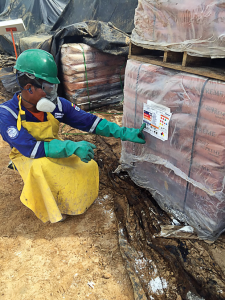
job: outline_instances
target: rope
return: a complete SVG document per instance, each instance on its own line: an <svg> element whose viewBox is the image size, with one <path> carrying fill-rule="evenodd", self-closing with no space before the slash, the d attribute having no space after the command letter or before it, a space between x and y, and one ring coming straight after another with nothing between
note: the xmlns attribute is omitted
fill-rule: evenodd
<svg viewBox="0 0 225 300"><path fill-rule="evenodd" d="M81 135L89 135L93 133L60 133L63 135L67 135L65 136L70 135L76 135L74 136Z"/></svg>
<svg viewBox="0 0 225 300"><path fill-rule="evenodd" d="M104 112L98 111L100 112L96 111L92 111L88 113L93 113L91 114L95 113L102 114L100 113L104 114L115 115L121 115L124 113L110 113Z"/></svg>
<svg viewBox="0 0 225 300"><path fill-rule="evenodd" d="M195 124L193 138L191 153L190 163L188 175L188 179L190 177L191 169L193 160L193 156L194 150L195 140L197 129L198 121L200 112L201 104L205 88L206 85L209 80L209 77L205 82L202 88L200 97L198 109ZM185 194L184 201L183 212L185 212L185 209L187 197L187 193L189 186L189 181L187 181L187 184Z"/></svg>
<svg viewBox="0 0 225 300"><path fill-rule="evenodd" d="M86 79L87 89L88 98L89 104L89 111L90 109L91 104L90 106L89 90L88 82L87 73L86 62L85 57L84 50L81 44L79 44L82 49L83 52L82 52L84 60L85 72Z"/></svg>

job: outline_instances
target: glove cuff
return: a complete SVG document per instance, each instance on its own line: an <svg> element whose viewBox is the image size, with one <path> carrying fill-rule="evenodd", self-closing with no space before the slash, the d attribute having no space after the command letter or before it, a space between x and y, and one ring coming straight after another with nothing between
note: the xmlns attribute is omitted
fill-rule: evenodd
<svg viewBox="0 0 225 300"><path fill-rule="evenodd" d="M108 120L104 119L100 121L96 128L96 134L101 135L107 137L111 137L120 138L120 133L122 129L120 126L115 123L107 121Z"/></svg>
<svg viewBox="0 0 225 300"><path fill-rule="evenodd" d="M44 149L46 157L49 157L49 142L44 142Z"/></svg>

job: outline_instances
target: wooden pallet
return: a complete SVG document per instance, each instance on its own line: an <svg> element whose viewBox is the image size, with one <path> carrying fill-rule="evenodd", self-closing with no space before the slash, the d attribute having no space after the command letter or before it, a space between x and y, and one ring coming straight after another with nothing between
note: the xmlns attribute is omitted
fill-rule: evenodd
<svg viewBox="0 0 225 300"><path fill-rule="evenodd" d="M225 81L225 58L216 59L212 59L208 57L203 57L191 56L186 53L188 52L181 52L165 51L157 50L152 47L145 48L135 45L131 41L129 49L129 54L128 58L136 60L143 62L165 67L194 74Z"/></svg>
<svg viewBox="0 0 225 300"><path fill-rule="evenodd" d="M89 103L90 102L83 103L79 103L74 100L72 96L67 96L67 99L74 103L83 110L87 110L86 111L101 107L106 106L111 104L115 104L123 101L124 96L122 92L121 93L121 94L105 98L98 100L94 100Z"/></svg>

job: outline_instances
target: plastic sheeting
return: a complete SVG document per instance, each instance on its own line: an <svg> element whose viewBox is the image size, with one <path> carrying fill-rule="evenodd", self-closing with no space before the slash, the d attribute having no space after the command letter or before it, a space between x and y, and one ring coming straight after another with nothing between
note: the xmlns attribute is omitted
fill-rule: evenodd
<svg viewBox="0 0 225 300"><path fill-rule="evenodd" d="M103 22L97 21L89 21L81 23L77 23L61 29L57 31L46 41L39 45L39 48L49 52L53 55L58 66L58 76L61 82L63 79L60 73L62 73L60 61L61 52L60 51L63 44L70 43L83 43L95 48L100 51L108 54L112 54L116 56L127 56L129 47L130 38L123 32L119 31L116 29ZM64 93L63 88L59 87L58 91L60 95L65 96Z"/></svg>
<svg viewBox="0 0 225 300"><path fill-rule="evenodd" d="M181 52L186 51L189 55L208 56L215 58L225 57L225 0L185 0L181 1L171 0L163 0L158 1L152 0L139 0L138 6L135 12L135 28L132 33L132 39L133 43L144 47L153 46L159 50L169 51L168 50Z"/></svg>
<svg viewBox="0 0 225 300"><path fill-rule="evenodd" d="M89 20L96 20L106 22L110 22L124 32L131 33L134 27L134 17L135 9L138 4L138 0L113 0L115 1L107 0L102 1L98 0L70 0L68 4L60 17L54 26L52 30L56 30L60 28L65 27L72 24Z"/></svg>
<svg viewBox="0 0 225 300"><path fill-rule="evenodd" d="M26 28L26 31L22 33L14 33L14 38L16 43L18 43L19 39L23 37L28 36L39 33L45 33L51 29L60 16L69 0L0 0L0 21L11 20L15 19L22 18ZM7 34L0 37L0 50L8 53L14 56L14 51L11 38L11 34Z"/></svg>
<svg viewBox="0 0 225 300"><path fill-rule="evenodd" d="M49 52L54 56L56 63L58 67L58 76L61 82L63 81L61 69L60 51L63 44L68 43L83 43L93 47L105 53L109 54L113 54L115 56L122 56L126 57L128 53L130 38L124 33L103 22L97 21L87 21L89 22L78 23L71 25L66 28L63 28L51 34L47 35L42 35L26 37L21 39L20 42L21 51L32 48L39 48ZM59 96L65 96L65 94L62 85L60 85L58 90ZM10 86L6 88L11 92ZM13 73L11 77L15 77Z"/></svg>
<svg viewBox="0 0 225 300"><path fill-rule="evenodd" d="M61 49L61 58L64 88L67 97L71 102L75 103L83 109L88 109L122 101L123 93L123 84L126 60L125 57L108 54L105 54L96 49L85 44L73 44L64 44Z"/></svg>
<svg viewBox="0 0 225 300"><path fill-rule="evenodd" d="M127 170L135 183L149 190L163 209L172 213L179 219L188 223L194 227L201 238L212 240L216 239L225 228L225 193L224 189L225 175L225 83L152 65L138 62L133 60L128 60L125 76L124 99L124 112L123 125L130 127L139 128L143 121L143 104L149 100L170 108L172 115L169 126L169 137L167 141L162 141L145 132L146 145L133 144L129 142L123 142L121 160L123 168Z"/></svg>
<svg viewBox="0 0 225 300"><path fill-rule="evenodd" d="M60 50L62 45L66 43L83 43L93 47L105 53L117 55L127 56L129 47L130 38L124 33L103 22L97 21L88 21L74 24L64 28L57 30L51 37L43 43L38 47L49 52L53 55L57 64L60 59Z"/></svg>
<svg viewBox="0 0 225 300"><path fill-rule="evenodd" d="M102 21L102 22L111 23L118 28L118 31L122 30L124 32L130 33L134 27L134 11L137 6L138 0L108 1L93 1L87 0L83 1L77 0L0 0L0 21L12 19L22 18L27 30L23 33L14 33L15 42L18 44L20 38L29 37L35 35L41 35L42 41L46 40L45 34L49 34L53 35L56 31L60 31L59 36L64 28L67 33L72 28L74 24L91 20ZM0 36L0 50L10 54L10 55L14 55L14 51L10 34ZM25 44L29 44L33 48L38 45L37 40L41 37L35 37L36 40L27 40ZM27 47L24 48L25 40L18 49L23 51Z"/></svg>

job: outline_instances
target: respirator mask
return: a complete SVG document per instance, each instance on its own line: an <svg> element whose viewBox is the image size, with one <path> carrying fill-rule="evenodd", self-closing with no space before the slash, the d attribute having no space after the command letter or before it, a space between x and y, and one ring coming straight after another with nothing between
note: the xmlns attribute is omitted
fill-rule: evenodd
<svg viewBox="0 0 225 300"><path fill-rule="evenodd" d="M58 84L52 84L47 82L43 82L41 86L41 88L46 94L46 96L41 98L37 103L36 106L37 110L44 112L53 112L56 107L57 103L57 94Z"/></svg>

